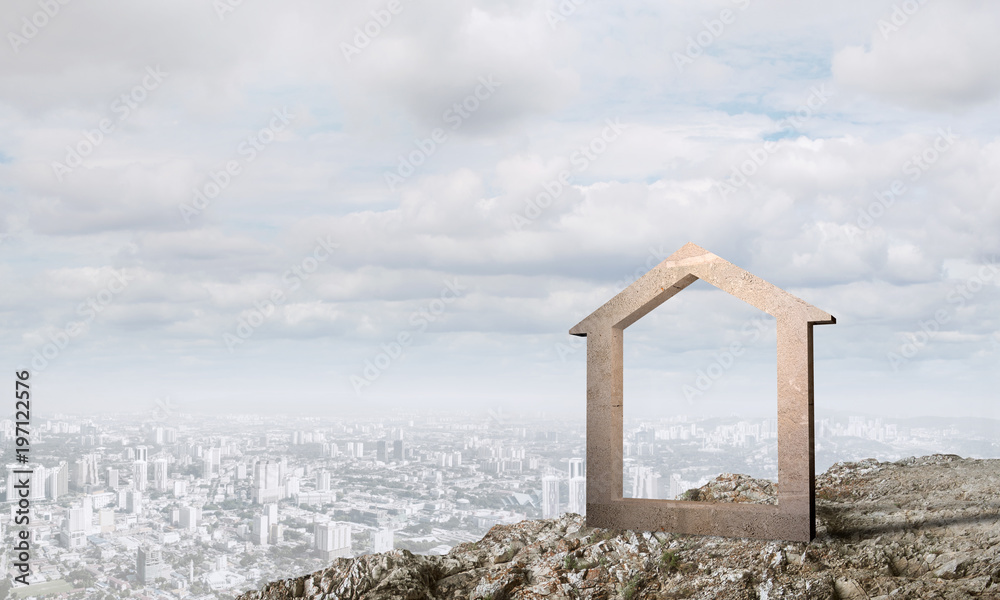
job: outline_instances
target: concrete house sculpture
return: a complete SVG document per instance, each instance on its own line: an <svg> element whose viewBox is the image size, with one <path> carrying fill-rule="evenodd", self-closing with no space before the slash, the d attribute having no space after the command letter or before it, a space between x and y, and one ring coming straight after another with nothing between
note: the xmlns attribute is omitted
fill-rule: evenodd
<svg viewBox="0 0 1000 600"><path fill-rule="evenodd" d="M587 337L587 452L586 519L588 527L612 528L809 542L815 535L815 507L812 325L835 323L836 318L694 244L689 242L571 329L569 334ZM624 330L699 278L775 317L777 325L778 505L623 498L623 348Z"/></svg>

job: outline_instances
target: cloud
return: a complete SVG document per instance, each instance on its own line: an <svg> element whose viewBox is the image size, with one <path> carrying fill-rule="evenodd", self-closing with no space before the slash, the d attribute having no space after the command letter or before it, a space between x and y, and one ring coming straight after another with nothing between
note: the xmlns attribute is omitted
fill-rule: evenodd
<svg viewBox="0 0 1000 600"><path fill-rule="evenodd" d="M46 234L80 234L129 229L151 230L178 229L185 226L178 209L179 203L189 201L190 187L184 185L201 175L188 160L170 160L161 162L144 163L128 161L82 167L72 173L65 184L57 182L49 164L36 162L21 166L20 181L28 218L33 231Z"/></svg>
<svg viewBox="0 0 1000 600"><path fill-rule="evenodd" d="M992 101L1000 92L1000 63L994 58L1000 54L1000 36L995 35L1000 25L1000 13L993 4L976 0L958 0L951 2L920 2L909 0L894 4L891 13L880 19L867 47L849 46L842 49L833 57L832 69L835 80L840 84L897 105L936 110L957 110Z"/></svg>
<svg viewBox="0 0 1000 600"><path fill-rule="evenodd" d="M348 112L352 127L372 125L378 130L386 112L404 111L419 131L444 126L448 109L478 94L480 102L468 101L473 116L462 120L461 132L496 132L505 127L516 126L529 117L547 114L565 105L579 89L579 74L566 64L569 50L550 34L549 27L537 5L487 2L468 3L449 0L431 6L403 1L401 11L383 26L371 26L376 12L384 9L381 3L370 3L365 7L375 10L348 9L343 13L330 37L335 43L329 49L335 60L330 66L332 76L341 83L333 91ZM368 41L365 31L378 33ZM484 90L483 81L492 82Z"/></svg>
<svg viewBox="0 0 1000 600"><path fill-rule="evenodd" d="M138 83L146 67L159 65L178 80L184 81L185 93L172 95L172 102L190 108L220 107L239 99L239 83L243 62L262 56L274 31L265 20L230 17L230 22L221 22L209 3L187 0L173 2L153 1L140 6L102 0L85 3L59 3L59 12L51 17L30 37L24 37L24 23L43 11L37 2L21 0L8 3L0 20L0 31L5 32L5 51L0 53L0 91L5 103L36 117L68 107L91 110L103 108L117 96ZM20 36L25 43L13 42L7 33ZM255 39L255 44L243 43L247 39ZM254 13L243 10L248 17Z"/></svg>
<svg viewBox="0 0 1000 600"><path fill-rule="evenodd" d="M138 6L95 0L68 4L22 48L0 54L0 276L6 288L0 308L1 350L19 361L65 322L113 271L129 268L139 275L61 356L52 371L108 373L126 362L133 389L156 377L198 382L213 399L232 387L251 396L273 386L265 372L322 372L324 389L353 394L346 377L396 335L456 277L468 290L416 339L410 354L372 388L374 395L413 397L413 390L466 397L483 381L526 397L566 394L559 378L582 376L582 351L568 358L556 351L568 328L689 240L843 318L822 334L871 369L899 339L943 305L954 282L941 273L957 260L975 262L1000 251L1000 148L994 112L967 110L997 98L996 15L972 0L929 2L883 39L877 20L893 18L893 0L808 6L788 0L774 2L584 3L553 27L545 14L559 5L548 0L400 1L401 10L386 18L387 0L341 3L295 0L279 5L244 2L220 19L211 2L151 0ZM168 76L80 165L60 179L52 168L111 112L111 103L158 64ZM979 355L997 303L992 285L964 307L932 356L960 362ZM717 324L714 330L679 329L670 349L704 348L732 333L741 315L694 288L665 310ZM288 297L232 355L221 340L278 290ZM295 118L252 163L237 147L285 106ZM179 213L233 159L243 170L188 223ZM739 15L681 72L672 59L725 11ZM448 138L391 190L385 180L438 127ZM0 19L0 32L15 31L39 8L36 0L12 0ZM283 278L311 257L319 238L340 245L305 278ZM718 184L749 163L752 174L723 196ZM958 134L946 151L933 150L939 127ZM445 116L457 103L467 113L453 129ZM620 137L601 139L609 120L624 126ZM906 190L876 206L898 179ZM432 376L458 370L445 389ZM581 149L602 149L581 168ZM794 129L781 119L810 115ZM862 103L851 90L880 100ZM650 364L664 378L678 373ZM360 50L344 58L345 43Z"/></svg>

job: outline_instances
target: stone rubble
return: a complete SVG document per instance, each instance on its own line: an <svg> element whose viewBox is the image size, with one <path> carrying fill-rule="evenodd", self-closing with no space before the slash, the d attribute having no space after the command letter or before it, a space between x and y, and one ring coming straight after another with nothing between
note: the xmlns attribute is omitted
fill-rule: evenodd
<svg viewBox="0 0 1000 600"><path fill-rule="evenodd" d="M269 583L261 590L243 593L237 600L564 600L719 599L742 600L815 599L859 600L1000 598L1000 460L963 459L953 455L937 455L888 463L871 460L836 464L817 479L817 537L810 544L587 528L579 515L494 526L480 542L457 546L445 556L419 556L403 550L338 560L328 568L307 576ZM698 500L774 502L776 484L727 473L697 490Z"/></svg>

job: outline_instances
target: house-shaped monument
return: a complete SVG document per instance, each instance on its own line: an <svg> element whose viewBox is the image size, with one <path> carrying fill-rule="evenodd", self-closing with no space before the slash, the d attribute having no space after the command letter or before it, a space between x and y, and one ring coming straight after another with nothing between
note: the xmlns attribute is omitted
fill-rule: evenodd
<svg viewBox="0 0 1000 600"><path fill-rule="evenodd" d="M694 244L689 242L572 328L569 334L587 337L587 448L586 525L596 527L809 542L815 535L814 429L812 325L837 323L835 317ZM778 499L777 505L623 498L623 350L624 330L699 278L774 317L777 325L777 403Z"/></svg>

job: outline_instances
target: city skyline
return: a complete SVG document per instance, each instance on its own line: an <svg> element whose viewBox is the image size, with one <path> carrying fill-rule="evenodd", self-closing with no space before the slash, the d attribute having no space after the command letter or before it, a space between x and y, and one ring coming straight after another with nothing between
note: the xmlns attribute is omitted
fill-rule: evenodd
<svg viewBox="0 0 1000 600"><path fill-rule="evenodd" d="M30 369L40 408L129 411L169 396L177 405L334 415L367 404L395 411L416 403L449 412L468 403L582 413L585 393L584 344L567 330L689 241L836 316L838 325L815 332L816 405L916 415L1000 417L995 397L1000 340L1000 187L998 128L1000 12L973 0L938 3L852 0L828 5L686 0L665 5L489 1L428 6L382 0L340 6L305 0L294 7L186 0L153 6L82 6L12 0L0 18L7 42L0 58L0 363L8 372ZM772 321L698 281L626 331L626 398L639 408L727 413L749 402L764 406L774 385Z"/></svg>
<svg viewBox="0 0 1000 600"><path fill-rule="evenodd" d="M32 543L32 583L118 598L138 590L166 592L195 600L224 599L268 581L319 569L335 558L398 549L441 555L460 543L474 542L495 524L556 517L566 512L586 513L585 423L581 420L537 418L494 410L476 415L389 415L361 420L234 414L210 418L176 411L151 421L148 415L105 415L86 418L38 415L31 436L31 462L14 464L17 433L13 420L0 419L0 460L5 460L3 502L13 510L0 512L0 533L9 545L23 529ZM773 416L713 418L685 415L668 418L638 418L625 421L622 482L626 498L674 498L727 472L775 481L777 475L776 420ZM955 419L895 419L845 414L816 416L817 473L838 462L872 458L889 461L935 453L954 453L981 458L1000 457L999 424ZM27 485L31 520L27 527L12 520L21 482ZM0 554L0 567L12 568L13 557Z"/></svg>

